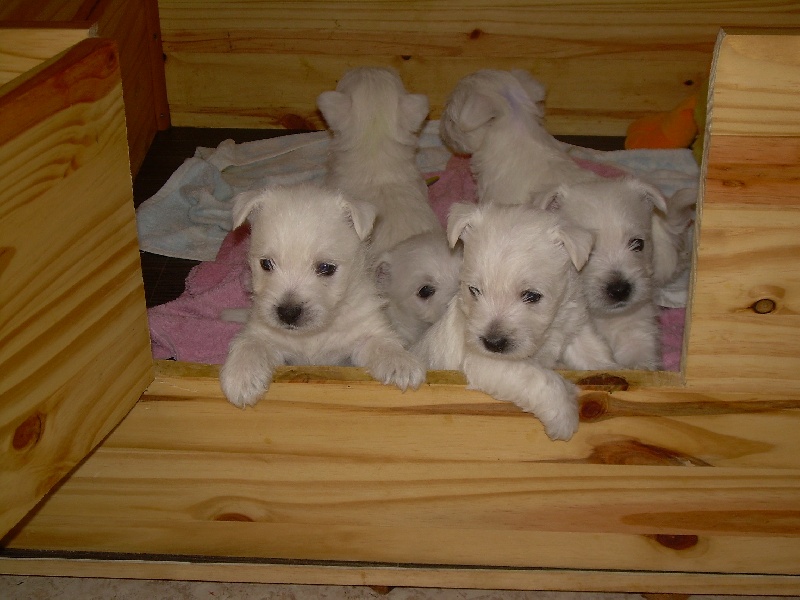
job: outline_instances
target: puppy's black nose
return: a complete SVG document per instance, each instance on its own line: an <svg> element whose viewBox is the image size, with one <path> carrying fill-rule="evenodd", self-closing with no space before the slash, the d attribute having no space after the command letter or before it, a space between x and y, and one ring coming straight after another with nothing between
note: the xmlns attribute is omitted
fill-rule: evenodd
<svg viewBox="0 0 800 600"><path fill-rule="evenodd" d="M632 285L627 280L621 279L615 279L608 283L607 284L605 290L608 297L615 302L624 302L628 300L632 291Z"/></svg>
<svg viewBox="0 0 800 600"><path fill-rule="evenodd" d="M280 320L287 325L296 325L303 311L301 304L283 304L276 307L276 312Z"/></svg>
<svg viewBox="0 0 800 600"><path fill-rule="evenodd" d="M499 353L505 352L509 345L509 341L507 337L498 335L493 335L491 336L483 336L480 338L486 349L492 352Z"/></svg>

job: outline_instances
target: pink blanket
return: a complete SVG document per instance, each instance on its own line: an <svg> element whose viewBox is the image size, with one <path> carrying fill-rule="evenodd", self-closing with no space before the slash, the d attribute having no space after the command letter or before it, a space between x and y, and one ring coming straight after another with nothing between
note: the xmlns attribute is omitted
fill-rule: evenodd
<svg viewBox="0 0 800 600"><path fill-rule="evenodd" d="M229 344L240 328L240 324L221 320L220 315L224 309L246 307L250 302L246 291L249 274L247 255L249 240L249 229L244 226L230 232L226 237L214 261L202 263L192 269L187 279L184 293L175 300L148 310L153 354L156 359L167 359L212 364L222 364L226 357ZM429 201L444 227L450 206L456 202L476 202L476 187L470 171L468 157L453 156L442 173L428 174L440 178L429 186ZM684 325L685 309L662 309L661 317L663 362L665 370L679 371ZM613 167L579 160L581 165L604 176L615 177L623 173Z"/></svg>

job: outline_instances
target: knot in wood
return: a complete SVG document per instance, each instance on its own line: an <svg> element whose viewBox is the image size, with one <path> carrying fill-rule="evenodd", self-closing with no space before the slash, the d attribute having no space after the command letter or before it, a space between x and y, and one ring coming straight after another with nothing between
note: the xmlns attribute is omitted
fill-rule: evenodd
<svg viewBox="0 0 800 600"><path fill-rule="evenodd" d="M678 551L687 550L697 545L699 540L698 535L688 534L656 534L656 535L649 536L662 546Z"/></svg>
<svg viewBox="0 0 800 600"><path fill-rule="evenodd" d="M24 450L35 446L41 438L44 427L44 415L37 413L29 417L21 424L16 428L12 441L12 447L18 451Z"/></svg>
<svg viewBox="0 0 800 600"><path fill-rule="evenodd" d="M581 403L579 411L581 421L591 422L601 419L605 414L607 410L607 403L606 394L596 393L590 393L581 398Z"/></svg>
<svg viewBox="0 0 800 600"><path fill-rule="evenodd" d="M580 379L575 383L586 390L599 390L608 392L619 391L624 391L629 388L629 384L625 378L619 376L606 373L599 373L590 375Z"/></svg>
<svg viewBox="0 0 800 600"><path fill-rule="evenodd" d="M754 303L751 308L755 313L760 314L768 314L774 311L777 306L774 300L767 298L762 298Z"/></svg>
<svg viewBox="0 0 800 600"><path fill-rule="evenodd" d="M214 517L214 521L239 522L254 522L254 519L246 515L239 513L223 513Z"/></svg>

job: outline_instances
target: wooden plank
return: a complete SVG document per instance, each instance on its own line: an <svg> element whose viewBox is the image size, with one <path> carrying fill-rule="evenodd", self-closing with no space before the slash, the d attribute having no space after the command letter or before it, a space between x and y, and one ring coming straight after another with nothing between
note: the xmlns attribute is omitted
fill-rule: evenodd
<svg viewBox="0 0 800 600"><path fill-rule="evenodd" d="M265 399L250 411L235 410L221 395L214 367L161 366L157 379L119 427L5 543L9 551L145 553L160 556L206 556L215 558L488 566L529 568L797 575L800 558L800 470L796 469L797 443L792 441L800 413L800 401L732 394L691 393L681 388L640 389L624 392L584 392L581 429L570 443L550 443L536 418L445 378L405 394L366 379L332 377L325 383L298 380L290 368L280 373Z"/></svg>
<svg viewBox="0 0 800 600"><path fill-rule="evenodd" d="M114 39L118 45L125 103L131 170L136 174L157 131L166 129L170 124L163 67L163 53L157 13L157 0L133 3L122 0L69 0L28 2L24 0L6 0L0 7L0 24L10 26L24 24L27 28L47 31L51 29L84 26L91 29L93 35ZM43 34L35 33L34 41Z"/></svg>
<svg viewBox="0 0 800 600"><path fill-rule="evenodd" d="M711 125L712 135L769 136L800 136L800 114L798 110L800 91L800 36L779 35L777 31L767 35L724 35L720 41L714 79L713 118Z"/></svg>
<svg viewBox="0 0 800 600"><path fill-rule="evenodd" d="M56 55L66 50L81 40L87 38L90 31L85 27L67 28L0 28L0 86L29 71Z"/></svg>
<svg viewBox="0 0 800 600"><path fill-rule="evenodd" d="M0 336L0 396L0 437L3 441L0 457L0 532L12 526L126 414L153 376L132 198L119 67L114 43L107 40L84 40L60 57L47 63L32 78L1 88L0 109L5 117L0 122Z"/></svg>
<svg viewBox="0 0 800 600"><path fill-rule="evenodd" d="M796 395L800 390L800 243L796 232L800 229L800 199L797 194L797 182L800 177L800 92L800 55L795 54L800 36L728 35L721 36L716 59L717 73L710 94L710 136L704 164L704 193L698 216L699 233L695 251L695 276L690 310L685 376L690 387ZM778 113L787 116L777 130L772 117Z"/></svg>
<svg viewBox="0 0 800 600"><path fill-rule="evenodd" d="M700 88L708 74L714 42L720 26L799 27L800 13L773 0L749 3L746 7L732 1L701 4L675 0L666 6L634 1L620 5L601 0L570 4L531 0L503 3L502 10L484 0L433 3L356 1L348 2L281 2L228 0L212 3L162 0L159 4L167 63L167 81L174 122L179 125L272 127L304 124L321 127L314 102L319 91L332 88L345 69L358 65L389 64L399 67L410 89L430 95L433 119L438 117L446 97L460 76L479 68L528 68L549 86L548 127L556 134L624 135L628 123L641 115L669 109ZM187 92L187 86L200 93L195 96Z"/></svg>
<svg viewBox="0 0 800 600"><path fill-rule="evenodd" d="M364 57L349 55L336 56L239 53L180 53L169 54L166 69L172 118L175 125L212 127L217 126L246 127L323 128L324 124L316 108L315 99L320 92L335 88L338 79L346 69L361 65L380 64L394 67L399 71L408 89L428 95L432 105L431 118L438 118L447 96L461 77L486 65L485 58L419 57L405 58L387 55ZM491 62L494 68L526 68L549 83L548 127L563 134L623 134L629 122L638 115L656 110L665 97L677 95L684 98L703 77L708 65L708 57L694 59L689 67L681 60L665 59L654 52L643 52L632 57L636 64L647 61L657 65L653 70L621 79L620 73L610 78L606 61L589 58L563 59L557 63L547 59L496 58ZM668 72L671 79L692 82L677 89L663 81ZM597 92L590 98L584 91L589 87ZM572 74L574 78L559 77L565 72ZM249 77L247 86L241 83Z"/></svg>
<svg viewBox="0 0 800 600"><path fill-rule="evenodd" d="M156 1L136 2L127 2L120 0L106 0L101 11L98 7L94 7L98 25L98 35L116 40L119 50L126 114L131 170L135 177L157 131L168 128L170 123L165 84L163 76L163 54L157 20L152 17L157 11Z"/></svg>

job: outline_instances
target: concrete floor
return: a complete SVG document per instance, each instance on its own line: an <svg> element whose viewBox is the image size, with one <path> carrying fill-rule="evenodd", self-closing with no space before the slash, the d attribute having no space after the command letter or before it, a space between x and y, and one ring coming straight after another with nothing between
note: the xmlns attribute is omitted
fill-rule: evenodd
<svg viewBox="0 0 800 600"><path fill-rule="evenodd" d="M662 594L584 593L454 589L395 588L387 591L358 586L324 586L168 581L6 576L0 576L0 600L38 600L61 599L100 600L191 600L199 599L264 600L501 600L685 600L687 596L673 596ZM735 600L734 596L697 596L688 597L692 600ZM749 599L776 600L780 597L758 596ZM785 599L800 600L798 595Z"/></svg>

